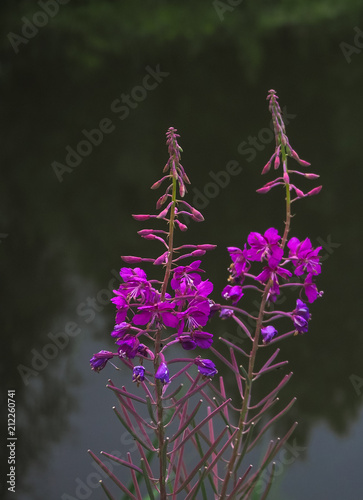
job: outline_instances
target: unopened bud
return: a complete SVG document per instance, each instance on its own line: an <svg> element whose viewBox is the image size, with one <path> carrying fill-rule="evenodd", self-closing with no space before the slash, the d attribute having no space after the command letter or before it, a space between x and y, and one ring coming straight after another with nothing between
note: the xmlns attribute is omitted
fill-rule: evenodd
<svg viewBox="0 0 363 500"><path fill-rule="evenodd" d="M166 217L167 214L171 205L172 205L172 202L170 202L164 210L160 212L157 216L157 218L161 219Z"/></svg>
<svg viewBox="0 0 363 500"><path fill-rule="evenodd" d="M164 177L160 179L153 184L150 189L157 189L162 183L165 179L169 177L170 176L164 176Z"/></svg>
<svg viewBox="0 0 363 500"><path fill-rule="evenodd" d="M156 259L155 258L154 265L158 265L165 264L167 259L167 256L168 252L165 252Z"/></svg>
<svg viewBox="0 0 363 500"><path fill-rule="evenodd" d="M323 185L319 186L313 189L307 193L307 196L312 196L317 194L321 191L322 187L322 186Z"/></svg>
<svg viewBox="0 0 363 500"><path fill-rule="evenodd" d="M178 226L181 231L185 231L189 228L184 224L179 221L180 220L175 220L175 222Z"/></svg>
<svg viewBox="0 0 363 500"><path fill-rule="evenodd" d="M274 168L275 170L278 169L278 168L280 164L280 157L278 153L275 158L274 164Z"/></svg>
<svg viewBox="0 0 363 500"><path fill-rule="evenodd" d="M169 195L165 194L161 196L158 200L156 204L156 208L158 209L162 207L161 206L165 203L168 198L168 196Z"/></svg>
<svg viewBox="0 0 363 500"><path fill-rule="evenodd" d="M301 160L300 158L297 160L300 165L305 166L309 166L312 164L304 160Z"/></svg>
<svg viewBox="0 0 363 500"><path fill-rule="evenodd" d="M140 236L144 236L150 234L151 234L155 231L152 229L144 229L142 230L141 230L137 232Z"/></svg>
<svg viewBox="0 0 363 500"><path fill-rule="evenodd" d="M209 244L199 244L198 246L197 244L197 249L201 249L206 251L213 250L217 247L217 245Z"/></svg>
<svg viewBox="0 0 363 500"><path fill-rule="evenodd" d="M297 198L301 198L305 197L305 194L299 189L295 186L293 186L297 196L299 197Z"/></svg>
<svg viewBox="0 0 363 500"><path fill-rule="evenodd" d="M310 179L308 180L313 180L319 178L320 176L321 175L310 173L305 173L307 174L303 174L305 178Z"/></svg>
<svg viewBox="0 0 363 500"><path fill-rule="evenodd" d="M133 256L121 256L121 258L124 262L129 263L138 263L142 261L143 259L141 257Z"/></svg>
<svg viewBox="0 0 363 500"><path fill-rule="evenodd" d="M202 214L197 210L193 207L191 207L191 211L192 217L195 221L200 222L204 221L204 218Z"/></svg>
<svg viewBox="0 0 363 500"><path fill-rule="evenodd" d="M132 217L136 220L140 221L144 221L149 219L153 216L145 214L144 214L132 214Z"/></svg>
<svg viewBox="0 0 363 500"><path fill-rule="evenodd" d="M290 146L290 151L291 157L295 159L296 161L300 161L300 159L298 155L295 150L293 150Z"/></svg>
<svg viewBox="0 0 363 500"><path fill-rule="evenodd" d="M266 164L263 169L261 173L261 175L263 175L269 172L271 165L271 158Z"/></svg>
<svg viewBox="0 0 363 500"><path fill-rule="evenodd" d="M197 249L199 250L195 250L191 252L191 255L194 256L201 256L205 254L206 252L205 250Z"/></svg>
<svg viewBox="0 0 363 500"><path fill-rule="evenodd" d="M283 181L284 179L285 184L289 184L290 182L289 176L287 172L284 172L283 177Z"/></svg>

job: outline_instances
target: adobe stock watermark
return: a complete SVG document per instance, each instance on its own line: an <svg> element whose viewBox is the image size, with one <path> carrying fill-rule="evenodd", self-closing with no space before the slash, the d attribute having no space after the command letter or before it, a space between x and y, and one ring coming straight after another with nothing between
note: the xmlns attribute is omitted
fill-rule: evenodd
<svg viewBox="0 0 363 500"><path fill-rule="evenodd" d="M242 0L228 0L224 1L218 0L213 0L212 4L220 20L220 21L224 21L224 16L226 12L233 12L237 6L238 6L244 1Z"/></svg>
<svg viewBox="0 0 363 500"><path fill-rule="evenodd" d="M62 182L65 174L73 172L75 168L81 164L84 158L88 157L92 152L94 148L100 146L103 141L105 136L113 132L117 128L112 118L105 117L101 119L96 127L90 130L85 129L81 130L82 138L75 146L67 145L65 149L66 151L64 162L52 161L51 166L59 182ZM110 105L110 111L118 116L119 121L125 120L129 115L132 110L137 108L139 104L145 100L149 92L156 89L170 73L160 69L160 64L157 64L155 68L146 65L146 73L139 85L134 86L129 94L122 93L120 97L112 101Z"/></svg>
<svg viewBox="0 0 363 500"><path fill-rule="evenodd" d="M208 174L211 179L201 189L194 187L191 190L193 194L192 205L198 210L203 210L209 205L210 201L216 198L220 193L224 189L229 185L233 177L238 176L244 169L237 160L232 159L226 163L225 168L216 173L211 170ZM237 147L238 153L243 156L248 156L245 161L250 162L254 160L259 152L263 151L267 145L271 144L275 139L273 123L271 119L269 126L261 129L255 136L248 136L247 140L242 141ZM290 121L296 118L297 114L288 114L286 106L283 107L282 114L285 125L289 125ZM183 221L188 224L190 218L184 215Z"/></svg>
<svg viewBox="0 0 363 500"><path fill-rule="evenodd" d="M351 374L349 377L349 379L352 385L357 396L362 396L363 392L363 377L361 377L355 374Z"/></svg>
<svg viewBox="0 0 363 500"><path fill-rule="evenodd" d="M363 48L363 32L360 28L356 26L354 29L355 33L353 41L354 45L348 43L344 41L339 44L339 46L348 64L351 62L353 53L354 54L360 54Z"/></svg>
<svg viewBox="0 0 363 500"><path fill-rule="evenodd" d="M285 472L286 466L292 465L308 448L303 446L297 446L296 437L291 445L287 442L279 452L272 462L270 463L262 473L254 490L255 493L263 493L269 481L271 472L273 467L273 463L275 464L275 468L272 483L275 482L277 477L281 476Z"/></svg>
<svg viewBox="0 0 363 500"><path fill-rule="evenodd" d="M77 337L82 331L80 322L72 321L68 321L62 330L55 333L49 332L46 337L50 340L39 349L33 348L30 350L31 360L28 365L20 364L17 367L18 372L22 379L24 385L28 386L32 378L36 377L49 366L50 362L56 359L61 351L67 347L71 339ZM110 304L110 300L113 295L112 290L118 287L118 283L123 281L120 275L114 268L111 272L113 277L109 280L108 287L99 290L95 296L89 296L76 307L77 316L83 320L87 324L91 323L95 318L98 313L102 312L105 306Z"/></svg>
<svg viewBox="0 0 363 500"><path fill-rule="evenodd" d="M70 494L66 493L62 493L61 500L86 500L92 496L95 490L100 486L100 482L104 479L108 479L109 477L105 471L92 459L91 465L95 470L89 473L86 478L83 479L79 477L75 478L75 486L74 493ZM113 450L110 454L121 460L127 460L127 452L132 453L137 450L134 438L130 435L128 431L124 431L120 439L121 444L130 446L128 450L123 453L118 450ZM121 465L113 460L103 457L101 459L104 465L108 468L111 473L114 473L114 468ZM145 432L148 434L152 434L154 430L145 427Z"/></svg>
<svg viewBox="0 0 363 500"><path fill-rule="evenodd" d="M238 153L243 156L248 156L245 161L249 162L253 161L256 157L258 152L263 151L267 145L271 144L275 140L274 127L273 122L271 119L269 126L261 129L259 131L255 136L248 136L247 140L242 141L237 148ZM282 116L285 126L289 125L290 121L296 118L298 116L295 114L288 114L286 107L285 105L282 110Z"/></svg>
<svg viewBox="0 0 363 500"><path fill-rule="evenodd" d="M37 5L41 8L34 13L30 19L24 16L21 19L22 22L21 35L11 32L8 33L7 37L15 53L18 54L20 50L20 45L25 45L39 33L39 29L44 27L49 23L50 19L55 17L58 13L61 6L67 4L71 0L38 0Z"/></svg>

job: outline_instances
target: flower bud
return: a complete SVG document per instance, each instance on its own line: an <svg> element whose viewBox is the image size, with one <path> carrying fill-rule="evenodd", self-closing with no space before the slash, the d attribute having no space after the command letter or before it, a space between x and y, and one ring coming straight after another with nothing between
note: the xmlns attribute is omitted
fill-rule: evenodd
<svg viewBox="0 0 363 500"><path fill-rule="evenodd" d="M321 191L322 187L322 186L323 185L319 186L313 189L307 193L307 196L312 196L317 194Z"/></svg>
<svg viewBox="0 0 363 500"><path fill-rule="evenodd" d="M185 231L189 228L184 224L180 222L180 221L176 219L175 222L178 226L180 230L184 232Z"/></svg>
<svg viewBox="0 0 363 500"><path fill-rule="evenodd" d="M159 265L166 264L166 263L168 252L165 252L157 258L155 260L153 264L155 265Z"/></svg>
<svg viewBox="0 0 363 500"><path fill-rule="evenodd" d="M121 256L121 258L124 262L129 263L138 263L142 261L143 259L141 257L133 256Z"/></svg>
<svg viewBox="0 0 363 500"><path fill-rule="evenodd" d="M208 251L210 250L214 250L217 246L218 245L208 244L199 244L198 246L197 244L197 249L200 249Z"/></svg>
<svg viewBox="0 0 363 500"><path fill-rule="evenodd" d="M159 188L162 183L166 178L171 177L168 175L166 176L165 176L160 179L153 184L150 189L155 189Z"/></svg>
<svg viewBox="0 0 363 500"><path fill-rule="evenodd" d="M204 221L204 218L202 214L197 210L193 207L191 207L191 212L193 220L200 222Z"/></svg>
<svg viewBox="0 0 363 500"><path fill-rule="evenodd" d="M132 214L132 217L136 220L140 221L144 221L149 219L153 216L145 214L144 214Z"/></svg>
<svg viewBox="0 0 363 500"><path fill-rule="evenodd" d="M307 173L303 174L305 178L310 179L308 180L313 180L319 178L320 176L320 175L312 173Z"/></svg>
<svg viewBox="0 0 363 500"><path fill-rule="evenodd" d="M261 175L263 175L269 172L271 165L271 158L266 164L263 169L261 173Z"/></svg>
<svg viewBox="0 0 363 500"><path fill-rule="evenodd" d="M274 168L275 170L278 169L278 168L280 164L280 157L278 153L275 158L274 164Z"/></svg>
<svg viewBox="0 0 363 500"><path fill-rule="evenodd" d="M198 249L191 252L192 257L193 256L201 256L205 254L206 252L207 251L200 249Z"/></svg>
<svg viewBox="0 0 363 500"><path fill-rule="evenodd" d="M158 209L161 208L162 205L167 201L168 197L168 196L169 195L165 194L161 196L158 200L156 204L156 208Z"/></svg>
<svg viewBox="0 0 363 500"><path fill-rule="evenodd" d="M293 186L297 196L299 197L297 198L302 198L306 196L302 191L295 186Z"/></svg>
<svg viewBox="0 0 363 500"><path fill-rule="evenodd" d="M300 158L297 160L300 165L305 166L309 166L312 164L306 161L300 159Z"/></svg>

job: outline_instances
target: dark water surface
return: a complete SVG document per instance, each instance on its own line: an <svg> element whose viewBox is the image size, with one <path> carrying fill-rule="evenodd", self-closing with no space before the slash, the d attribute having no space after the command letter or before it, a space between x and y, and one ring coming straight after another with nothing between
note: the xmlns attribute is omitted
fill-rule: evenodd
<svg viewBox="0 0 363 500"><path fill-rule="evenodd" d="M351 2L341 6L317 1L308 8L298 2L288 10L282 2L273 7L267 2L244 3L226 12L222 21L211 3L195 6L190 2L145 2L143 8L93 2L64 5L37 33L21 42L8 33L21 34L25 21L42 9L36 4L4 2L1 7L1 183L0 250L2 270L2 397L6 399L8 389L16 389L17 425L16 498L20 500L103 498L95 468L85 450L126 452L132 445L113 414L114 395L104 387L109 376L122 385L124 377L109 366L98 375L90 371L89 358L100 349L112 349L110 334L115 310L108 300L121 264L120 255L155 255L155 246L142 240L135 232L143 227L130 214L153 211L158 194L148 188L159 176L167 158L164 134L169 126L175 126L181 135L182 162L192 182L188 199L205 214L205 223L191 225L183 243L216 243L219 248L203 260L203 267L213 282L216 301L225 284L229 262L225 246L242 246L249 232L283 226L283 198L279 192L261 196L254 191L263 184L259 173L274 150L266 99L268 89L276 89L288 121L287 132L294 148L320 175L324 188L319 196L297 203L291 233L323 247L323 271L318 283L325 296L313 304L310 332L279 345L294 375L281 398L298 397L284 424L273 430L272 436L295 420L300 422L294 436L295 447L280 465L271 499L280 500L362 499L363 491L361 468L363 449L363 340L359 315L361 303L362 196L363 36L363 10ZM231 324L213 322L214 334L235 335Z"/></svg>

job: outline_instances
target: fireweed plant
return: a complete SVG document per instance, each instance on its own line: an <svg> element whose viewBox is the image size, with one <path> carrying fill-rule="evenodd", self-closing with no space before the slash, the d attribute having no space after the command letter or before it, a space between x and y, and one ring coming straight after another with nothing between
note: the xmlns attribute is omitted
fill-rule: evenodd
<svg viewBox="0 0 363 500"><path fill-rule="evenodd" d="M289 143L276 93L271 89L267 97L274 127L276 148L261 174L276 171L275 178L256 191L263 194L280 185L285 193L286 217L282 235L272 226L262 234L251 231L243 248L227 247L231 258L229 283L221 293L226 303L220 304L210 299L213 283L204 277L200 257L216 246L211 244L188 244L175 246L176 230L187 231L186 221L204 221L201 213L184 200L189 180L180 162L182 149L179 145L177 130L171 127L166 133L169 158L163 171L164 176L153 185L154 190L166 184L166 189L156 203L157 214L132 215L138 221L163 222L162 227L139 230L140 237L162 243L162 253L155 258L124 256L123 261L131 267L122 267L120 271L122 282L112 299L117 311L114 329L111 333L116 345L116 352L103 350L93 356L90 362L93 370L99 372L109 361L117 359L130 371L130 375L122 375L135 383L135 390L117 387L110 379L108 386L116 395L120 404L114 412L134 440L139 455L136 464L130 452L123 459L101 451L105 457L129 468L130 480L124 485L91 450L91 456L124 493L124 498L135 500L152 499L248 499L257 494L265 500L271 487L275 469L273 459L291 435L297 423L293 425L284 437L270 441L260 463L254 471L246 457L264 434L293 405L295 398L279 411L274 411L279 392L291 377L291 373L283 376L274 389L260 399L253 397L252 388L260 379L288 362L275 362L279 349L275 350L261 366L257 359L257 352L291 336L308 332L310 316L308 303L313 303L320 295L314 280L321 271L319 256L320 247L313 248L310 240L290 237L291 207L294 202L319 193L321 185L305 193L291 182L290 178L316 179L319 175L288 169L288 158L304 168L310 164L301 159ZM207 325L210 317L218 314L222 319L236 322L249 340L251 348L246 350L222 338L218 339L226 346L223 355ZM231 398L221 376L215 384L218 362L230 371L235 381L232 393L238 390L237 400ZM294 294L294 310L277 310L274 305L282 290ZM258 314L252 315L243 309L243 296L253 293L260 303ZM141 266L159 266L162 279L150 279ZM284 319L290 326L286 331L278 331L279 321ZM101 480L101 485L109 499L115 498ZM186 354L180 358L174 354L184 350Z"/></svg>

